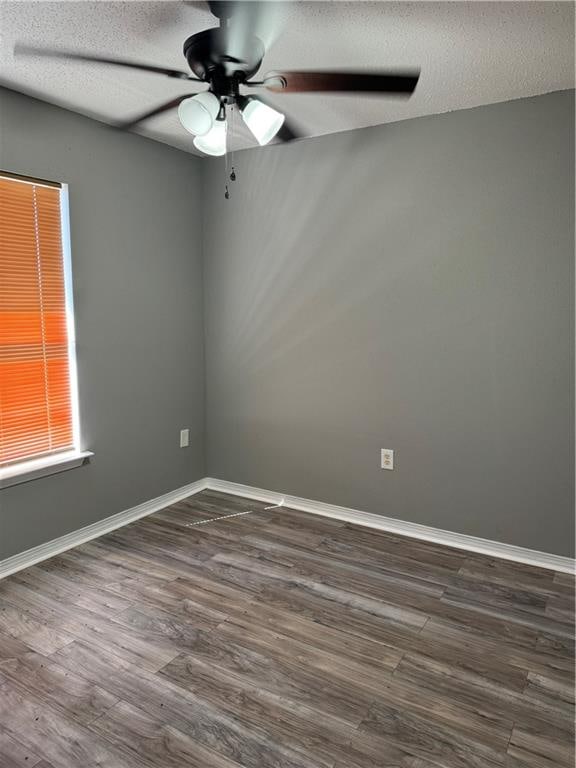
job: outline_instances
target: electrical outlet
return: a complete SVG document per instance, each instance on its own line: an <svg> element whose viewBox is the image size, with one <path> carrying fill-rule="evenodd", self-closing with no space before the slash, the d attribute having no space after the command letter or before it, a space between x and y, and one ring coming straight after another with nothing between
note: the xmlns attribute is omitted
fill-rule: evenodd
<svg viewBox="0 0 576 768"><path fill-rule="evenodd" d="M394 451L391 449L381 449L381 469L394 470Z"/></svg>
<svg viewBox="0 0 576 768"><path fill-rule="evenodd" d="M180 432L180 448L184 448L189 446L189 429L182 429Z"/></svg>

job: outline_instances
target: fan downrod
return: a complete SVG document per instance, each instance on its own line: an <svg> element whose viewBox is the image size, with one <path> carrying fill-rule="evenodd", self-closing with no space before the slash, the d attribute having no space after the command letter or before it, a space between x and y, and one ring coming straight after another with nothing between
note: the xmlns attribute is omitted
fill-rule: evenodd
<svg viewBox="0 0 576 768"><path fill-rule="evenodd" d="M207 3L212 14L222 22L224 22L231 18L234 13L235 7L237 4L237 0L208 0Z"/></svg>

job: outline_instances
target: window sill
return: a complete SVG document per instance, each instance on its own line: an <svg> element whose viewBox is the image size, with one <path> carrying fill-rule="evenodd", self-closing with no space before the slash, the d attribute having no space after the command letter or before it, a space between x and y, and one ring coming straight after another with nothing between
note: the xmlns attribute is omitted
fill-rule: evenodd
<svg viewBox="0 0 576 768"><path fill-rule="evenodd" d="M74 451L25 462L9 467L0 470L0 490L18 484L27 482L78 467L87 463L94 454L89 451Z"/></svg>

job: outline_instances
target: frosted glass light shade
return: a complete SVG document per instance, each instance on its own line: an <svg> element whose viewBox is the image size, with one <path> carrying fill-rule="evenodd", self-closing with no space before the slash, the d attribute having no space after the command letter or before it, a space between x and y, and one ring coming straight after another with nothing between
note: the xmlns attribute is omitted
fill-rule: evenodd
<svg viewBox="0 0 576 768"><path fill-rule="evenodd" d="M224 155L226 151L227 124L225 120L215 120L212 129L205 135L196 137L193 142L194 146L205 154L216 156Z"/></svg>
<svg viewBox="0 0 576 768"><path fill-rule="evenodd" d="M265 145L277 134L285 120L285 116L281 113L261 102L254 99L249 101L241 113L244 121L260 145Z"/></svg>
<svg viewBox="0 0 576 768"><path fill-rule="evenodd" d="M212 93L208 91L196 95L181 102L178 108L178 116L183 127L190 133L194 135L201 136L207 134L212 128L220 107L219 99Z"/></svg>

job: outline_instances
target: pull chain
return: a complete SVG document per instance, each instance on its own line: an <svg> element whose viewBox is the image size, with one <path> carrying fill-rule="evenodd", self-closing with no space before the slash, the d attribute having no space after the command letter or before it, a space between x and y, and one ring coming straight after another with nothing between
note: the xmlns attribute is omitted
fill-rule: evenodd
<svg viewBox="0 0 576 768"><path fill-rule="evenodd" d="M225 172L225 191L224 196L227 201L231 197L228 184L228 180L235 181L237 178L234 165L234 152L233 149L230 153L231 157L230 159L231 163L231 170L229 173L229 164L228 151L225 155L225 164L224 168ZM235 110L233 105L229 109L229 129L228 134L234 134Z"/></svg>
<svg viewBox="0 0 576 768"><path fill-rule="evenodd" d="M230 194L228 186L228 133L229 133L227 129L226 136L226 141L225 154L224 156L225 160L224 164L225 178L225 191L224 196L226 200L230 199Z"/></svg>
<svg viewBox="0 0 576 768"><path fill-rule="evenodd" d="M232 148L231 155L231 172L229 177L231 181L235 181L237 179L234 164L234 151ZM231 109L231 127L233 134L235 127L236 111L233 105Z"/></svg>

